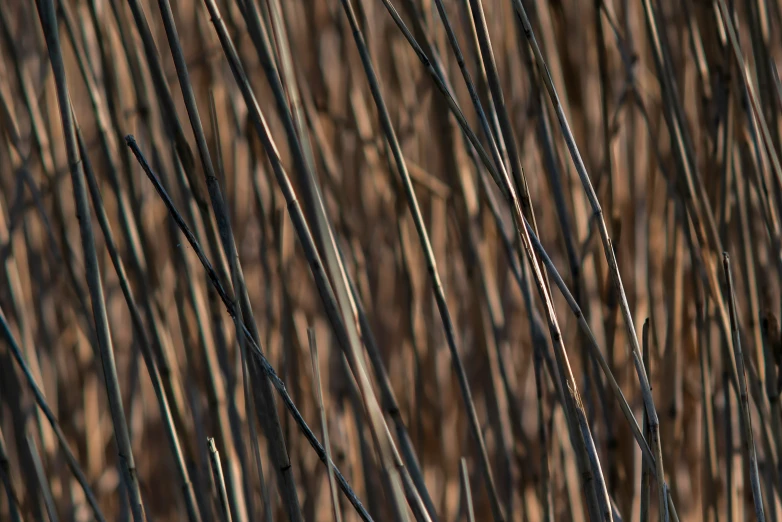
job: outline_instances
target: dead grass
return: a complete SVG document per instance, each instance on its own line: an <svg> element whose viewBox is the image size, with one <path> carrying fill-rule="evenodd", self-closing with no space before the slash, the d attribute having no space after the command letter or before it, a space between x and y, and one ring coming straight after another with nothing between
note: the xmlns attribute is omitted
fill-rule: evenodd
<svg viewBox="0 0 782 522"><path fill-rule="evenodd" d="M782 411L780 407L782 239L782 87L775 61L782 57L782 4L775 1L549 0L7 0L0 9L0 518L7 520L263 520L572 521L781 520L782 512Z"/></svg>

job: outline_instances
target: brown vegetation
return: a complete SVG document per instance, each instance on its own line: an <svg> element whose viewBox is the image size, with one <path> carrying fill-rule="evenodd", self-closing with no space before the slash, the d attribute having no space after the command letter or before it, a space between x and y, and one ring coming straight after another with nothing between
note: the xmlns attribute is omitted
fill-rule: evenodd
<svg viewBox="0 0 782 522"><path fill-rule="evenodd" d="M782 412L780 406L782 239L782 86L774 60L782 56L782 3L772 0L136 0L3 0L0 11L0 520L432 521L779 520L782 515Z"/></svg>

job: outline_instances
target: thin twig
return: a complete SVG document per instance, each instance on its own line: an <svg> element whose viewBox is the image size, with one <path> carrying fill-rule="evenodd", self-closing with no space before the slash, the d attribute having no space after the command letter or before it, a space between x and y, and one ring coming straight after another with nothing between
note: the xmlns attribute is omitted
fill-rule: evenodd
<svg viewBox="0 0 782 522"><path fill-rule="evenodd" d="M221 512L223 522L232 522L229 506L228 496L219 453L217 449L213 438L208 438L207 441L211 468L215 485L217 489Z"/></svg>
<svg viewBox="0 0 782 522"><path fill-rule="evenodd" d="M727 294L730 305L730 314L733 349L738 373L741 417L742 421L742 439L745 451L748 456L749 475L757 520L761 522L765 522L765 518L757 458L751 421L751 416L746 379L745 364L741 346L730 259L728 253L723 253L723 264L727 285Z"/></svg>
<svg viewBox="0 0 782 522"><path fill-rule="evenodd" d="M333 467L341 488L362 519L366 521L372 520L346 480L333 463L327 460L324 449L307 424L288 393L285 385L253 339L246 325L242 323L240 326L255 357L260 360L261 368L281 396L286 407L322 462ZM236 315L235 303L230 299L211 264L197 240L174 205L170 197L162 186L138 147L133 136L128 135L125 140L163 201L172 217L190 244L207 273L208 278L225 306L228 313L233 319Z"/></svg>
<svg viewBox="0 0 782 522"><path fill-rule="evenodd" d="M314 380L319 408L323 442L326 454L328 460L331 460L331 451L329 441L326 412L323 397L319 366L318 351L314 328L308 328L307 332L308 336ZM341 512L337 496L336 488L332 469L328 466L327 470L330 493L333 512L335 522L342 522Z"/></svg>
<svg viewBox="0 0 782 522"><path fill-rule="evenodd" d="M73 187L73 192L79 220L87 279L94 315L94 320L98 337L99 352L101 357L121 466L131 503L131 509L135 522L145 522L145 517L134 459L131 447L114 358L114 354L91 222L88 199L84 183L84 174L77 143L74 123L59 38L54 6L52 0L38 0L37 6L41 23L46 39L57 88L58 101Z"/></svg>

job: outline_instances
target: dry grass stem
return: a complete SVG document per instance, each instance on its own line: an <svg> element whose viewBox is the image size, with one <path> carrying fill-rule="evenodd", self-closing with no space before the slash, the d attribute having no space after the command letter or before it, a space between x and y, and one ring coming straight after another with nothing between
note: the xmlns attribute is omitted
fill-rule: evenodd
<svg viewBox="0 0 782 522"><path fill-rule="evenodd" d="M603 522L782 520L782 159L781 1L593 0L5 0L0 9L0 456L0 520L232 521Z"/></svg>

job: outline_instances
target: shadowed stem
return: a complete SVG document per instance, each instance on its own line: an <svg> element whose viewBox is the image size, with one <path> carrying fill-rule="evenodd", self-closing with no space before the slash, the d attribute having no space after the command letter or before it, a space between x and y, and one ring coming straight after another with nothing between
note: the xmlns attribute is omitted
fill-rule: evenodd
<svg viewBox="0 0 782 522"><path fill-rule="evenodd" d="M256 345L260 346L260 338L246 288L241 264L239 260L232 229L209 150L195 99L195 95L189 76L169 0L159 0L159 5L185 104L197 145L198 152L204 171L205 181L223 249L229 265L235 293L240 306L237 312L246 319L251 335ZM259 414L258 419L266 434L270 454L276 470L280 492L290 519L295 522L303 521L303 518L291 466L270 384L262 379L253 390L255 404ZM248 361L248 369L251 377L254 373L254 365ZM237 337L241 336L240 329L237 324Z"/></svg>
<svg viewBox="0 0 782 522"><path fill-rule="evenodd" d="M113 265L124 297L128 307L135 332L155 393L172 455L181 481L181 487L187 508L188 516L192 522L200 522L201 518L198 510L192 483L189 477L174 421L155 357L144 329L144 324L134 296L110 226L109 220L104 207L97 180L94 174L80 128L77 126L77 136L84 167L84 171L92 203Z"/></svg>
<svg viewBox="0 0 782 522"><path fill-rule="evenodd" d="M130 500L130 506L135 522L145 522L145 515L129 435L116 368L109 324L108 320L90 216L90 210L84 180L83 167L79 155L75 129L58 31L53 0L37 0L37 6L41 23L46 40L57 89L57 95L67 155L70 168L75 203L77 212L84 256L86 274L98 340L98 349L101 358L119 456L120 463Z"/></svg>
<svg viewBox="0 0 782 522"><path fill-rule="evenodd" d="M757 458L752 427L744 359L741 346L730 259L728 253L723 253L723 264L727 285L727 295L729 306L733 348L738 376L739 386L740 409L742 432L742 441L748 460L750 481L757 520L761 522L765 522L765 518Z"/></svg>
<svg viewBox="0 0 782 522"><path fill-rule="evenodd" d="M285 385L253 339L246 325L242 323L240 327L254 356L259 360L261 368L280 395L286 407L322 462L332 467L342 490L364 522L372 520L346 480L333 462L328 460L323 447L312 432L288 393ZM130 148L179 228L190 244L207 273L207 277L214 287L226 308L227 312L233 319L236 315L236 308L234 302L230 299L206 255L193 234L174 205L169 195L162 186L138 147L133 136L129 135L125 138L127 144Z"/></svg>
<svg viewBox="0 0 782 522"><path fill-rule="evenodd" d="M21 348L14 337L3 312L0 307L0 328L2 334L9 346L12 355L21 369L25 377L39 407L50 424L62 448L67 464L82 488L86 498L92 509L95 517L99 522L106 522L97 500L84 473L81 469L53 412L48 405L46 400L23 356ZM8 503L14 503L10 497Z"/></svg>
<svg viewBox="0 0 782 522"><path fill-rule="evenodd" d="M323 397L319 366L318 351L314 328L308 328L307 332L310 350L314 382L316 390L319 411L320 415L323 443L328 460L331 460L331 453L328 432L327 419ZM334 518L335 522L342 522L341 512L338 501L332 468L328 466L328 479Z"/></svg>
<svg viewBox="0 0 782 522"><path fill-rule="evenodd" d="M290 180L282 164L278 150L231 39L214 1L204 0L235 79L239 86L255 130L269 159L278 185L285 199L291 219L301 244L326 312L340 346L347 357L352 372L358 383L364 408L370 420L369 425L374 443L381 456L384 483L391 499L396 519L403 521L407 518L404 495L401 479L405 471L389 433L367 375L355 323L355 314L349 305L350 296L341 285L336 288L343 296L338 300L327 277L326 268L318 251ZM411 503L416 503L413 497Z"/></svg>

